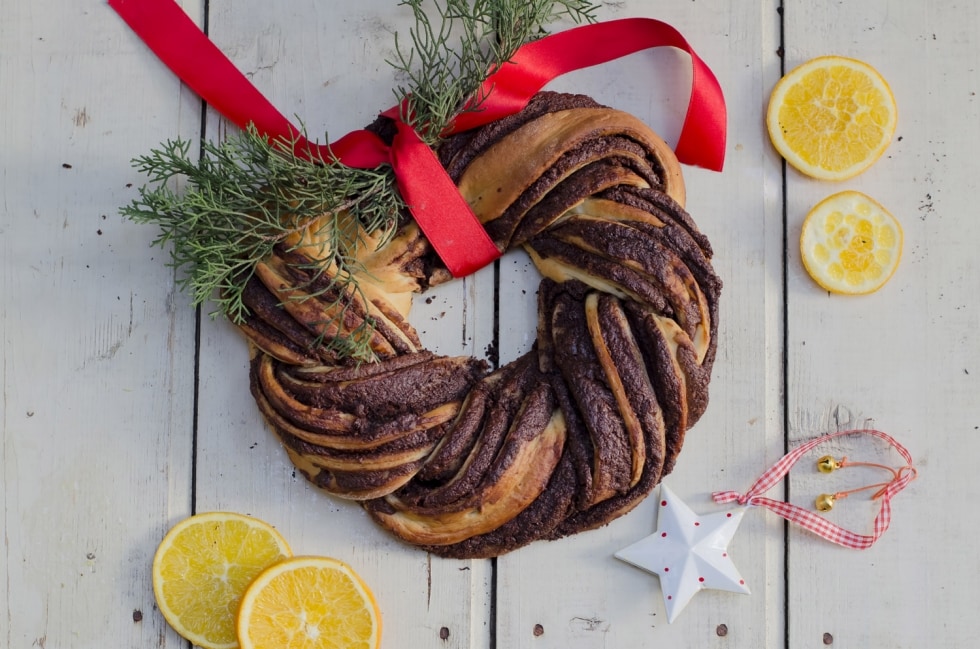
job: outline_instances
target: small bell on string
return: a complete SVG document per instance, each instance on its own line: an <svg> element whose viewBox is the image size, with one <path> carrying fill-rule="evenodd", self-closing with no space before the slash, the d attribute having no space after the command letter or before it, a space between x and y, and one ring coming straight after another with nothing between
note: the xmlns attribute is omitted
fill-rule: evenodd
<svg viewBox="0 0 980 649"><path fill-rule="evenodd" d="M842 466L833 456L826 455L817 460L817 468L822 473L830 473Z"/></svg>
<svg viewBox="0 0 980 649"><path fill-rule="evenodd" d="M823 512L827 512L833 509L833 507L836 501L836 494L826 494L826 493L818 496L815 500L815 506L818 511Z"/></svg>

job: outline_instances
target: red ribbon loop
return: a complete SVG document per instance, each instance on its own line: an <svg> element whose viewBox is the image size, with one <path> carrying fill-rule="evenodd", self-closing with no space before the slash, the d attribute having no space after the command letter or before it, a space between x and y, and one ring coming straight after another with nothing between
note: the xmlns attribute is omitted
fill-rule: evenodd
<svg viewBox="0 0 980 649"><path fill-rule="evenodd" d="M681 162L719 171L723 168L726 148L727 114L723 93L715 76L678 31L670 25L659 20L643 18L627 18L618 20L585 25L554 34L522 46L511 59L485 81L477 97L487 97L477 111L463 113L456 119L453 132L463 131L520 111L534 95L552 80L568 72L594 66L648 49L664 46L672 46L689 54L692 60L692 86L688 109L675 152Z"/></svg>
<svg viewBox="0 0 980 649"><path fill-rule="evenodd" d="M891 520L891 499L907 486L916 476L911 454L893 438L884 432L872 429L856 429L827 434L809 441L786 454L761 476L744 495L734 491L713 492L712 496L716 503L737 502L742 505L764 507L790 521L836 544L855 549L868 549L889 527ZM872 535L861 535L841 527L814 513L786 502L761 496L781 481L800 458L815 447L831 439L842 436L860 434L870 435L883 440L896 449L906 462L906 466L896 472L896 477L877 495L882 504L875 519Z"/></svg>
<svg viewBox="0 0 980 649"><path fill-rule="evenodd" d="M501 255L435 156L416 133L402 123L395 109L384 113L397 121L398 133L390 147L369 131L354 131L330 145L313 144L272 105L191 20L173 0L108 0L109 4L174 73L212 107L242 129L251 125L275 144L291 143L294 155L326 163L338 162L355 168L374 168L388 163L393 167L397 184L416 221L450 272L457 277L476 271ZM680 34L668 24L651 19L635 18L587 25L543 38L521 47L513 58L485 80L478 109L460 114L449 133L471 129L520 111L534 94L554 78L566 72L599 64L652 47L673 46L690 54L693 64L692 90L688 111L676 148L679 161L721 171L726 145L726 112L723 94L715 77Z"/></svg>

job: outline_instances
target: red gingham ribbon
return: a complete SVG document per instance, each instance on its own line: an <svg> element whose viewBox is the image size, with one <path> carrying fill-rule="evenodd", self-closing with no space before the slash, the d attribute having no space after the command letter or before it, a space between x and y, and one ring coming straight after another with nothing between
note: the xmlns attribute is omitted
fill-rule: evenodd
<svg viewBox="0 0 980 649"><path fill-rule="evenodd" d="M801 445L784 456L762 475L744 495L734 491L713 492L712 497L716 503L737 502L742 505L763 506L789 521L806 529L829 541L848 548L861 549L869 548L889 527L891 520L891 498L898 494L916 475L912 457L907 449L886 433L872 429L856 429L827 434ZM786 502L761 496L781 481L800 458L815 447L838 436L865 434L880 438L896 449L907 463L880 492L881 508L874 521L874 529L872 535L862 535L843 528L814 513Z"/></svg>

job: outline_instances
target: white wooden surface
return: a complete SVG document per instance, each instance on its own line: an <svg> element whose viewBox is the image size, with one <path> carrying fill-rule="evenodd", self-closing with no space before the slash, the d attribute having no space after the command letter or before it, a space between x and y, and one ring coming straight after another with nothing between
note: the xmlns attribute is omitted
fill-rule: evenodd
<svg viewBox="0 0 980 649"><path fill-rule="evenodd" d="M974 207L978 181L980 22L976 5L888 1L785 0L784 16L771 1L605 2L599 17L651 16L670 22L683 32L721 80L729 105L729 149L724 174L686 169L690 211L712 241L724 287L719 351L707 414L691 434L669 485L697 511L715 511L708 494L715 489L744 489L792 443L868 420L899 438L916 457L921 477L895 500L893 527L874 548L861 552L836 548L760 510L750 511L730 549L753 595L704 591L668 626L656 578L617 562L612 553L655 530L653 500L604 529L555 543L534 545L494 561L445 561L402 546L376 529L357 507L320 495L293 471L248 397L244 344L228 324L194 316L158 249L147 248L154 233L117 216L140 182L128 161L169 137L220 137L226 126L199 104L101 1L7 0L0 2L0 502L0 648L183 647L154 608L148 562L166 528L194 511L229 509L259 516L281 528L297 552L334 555L352 563L373 586L384 613L384 648L648 647L971 647L980 557L973 503L979 447L980 277L974 250L980 238ZM181 5L199 22L207 10L210 35L286 115L298 115L312 132L343 134L391 103L391 31L408 27L406 11L385 0L277 3L185 0ZM901 109L896 141L873 169L843 185L812 181L784 168L763 133L763 106L781 70L828 52L855 56L874 64L891 83ZM815 201L846 186L872 194L893 211L905 227L905 255L898 273L879 294L855 299L826 295L805 276L795 246L803 216ZM484 354L495 345L504 363L528 348L537 276L517 254L418 303L413 318L427 343L444 353ZM561 80L552 87L584 92L646 120L673 143L688 93L683 54L654 51ZM842 487L801 464L787 485L791 500L807 507L815 494ZM855 496L830 516L867 532L874 505ZM856 458L898 463L881 448L849 442L831 450ZM495 341L494 298L501 306Z"/></svg>

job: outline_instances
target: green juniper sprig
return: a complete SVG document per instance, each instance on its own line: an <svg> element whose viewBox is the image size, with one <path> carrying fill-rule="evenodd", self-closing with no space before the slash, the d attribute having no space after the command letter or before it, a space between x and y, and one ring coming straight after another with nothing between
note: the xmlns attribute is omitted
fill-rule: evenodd
<svg viewBox="0 0 980 649"><path fill-rule="evenodd" d="M213 300L219 313L240 324L248 312L241 296L257 262L269 256L277 244L317 222L316 237L324 242L322 258L312 259L308 270L332 269L335 293L344 295L344 286L358 269L356 258L361 239L350 231L352 220L341 216L345 209L366 232L379 233L383 243L393 232L403 205L389 166L366 171L335 164L319 164L293 155L291 143L278 147L251 128L219 144L204 142L200 159L191 160L189 140L170 141L134 161L134 166L148 177L151 185L141 187L138 198L120 211L134 222L155 224L161 229L153 245L170 246L171 265L179 269L178 286L191 294L194 306ZM183 186L178 192L171 181L179 178Z"/></svg>
<svg viewBox="0 0 980 649"><path fill-rule="evenodd" d="M585 0L410 0L403 0L400 4L412 8L416 25L410 32L411 48L406 52L395 34L396 57L388 63L408 82L396 88L395 93L402 108L401 120L415 128L429 146L435 146L444 130L462 110L476 110L485 97L478 96L482 84L490 74L513 57L521 46L545 35L544 26L565 17L577 22L592 21L597 7ZM438 23L432 21L425 6L430 4L434 5L439 17Z"/></svg>

